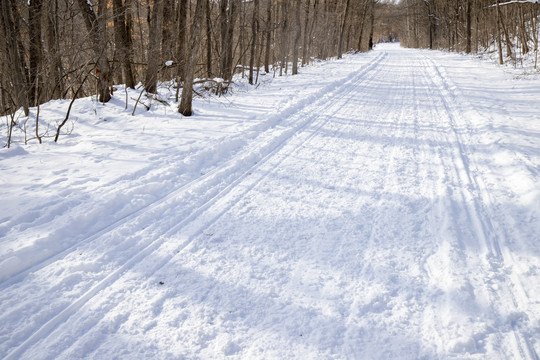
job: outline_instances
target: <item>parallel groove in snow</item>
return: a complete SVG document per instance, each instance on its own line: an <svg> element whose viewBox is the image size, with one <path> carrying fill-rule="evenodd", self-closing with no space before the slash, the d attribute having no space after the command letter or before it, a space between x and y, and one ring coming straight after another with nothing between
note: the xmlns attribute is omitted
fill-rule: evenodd
<svg viewBox="0 0 540 360"><path fill-rule="evenodd" d="M496 271L504 265L504 258L499 241L499 237L505 234L496 230L490 218L482 214L490 214L488 210L493 207L488 191L482 181L481 175L466 149L469 139L465 139L461 133L467 134L470 129L459 128L457 119L468 122L466 115L459 112L453 104L461 102L451 91L452 85L448 84L449 80L442 76L440 70L433 60L424 55L426 67L432 75L430 79L440 96L433 102L442 101L443 112L438 117L443 119L448 118L448 123L451 135L446 137L448 144L453 144L451 150L452 163L444 166L454 170L446 174L454 173L457 180L450 183L458 183L459 197L467 219L462 221L468 221L470 226L464 228L472 230L473 240L480 240L482 247L480 251L476 250L479 256L485 257L489 271ZM521 359L537 359L538 357L528 339L515 325L515 321L511 319L511 328L517 340L516 343ZM511 280L507 277L503 283L517 312L518 319L521 317L517 301L511 287L506 283ZM496 312L495 305L500 306L504 300L495 292L489 290L489 296L494 298L491 305ZM467 239L468 234L464 233L458 235L462 251L471 250L461 239ZM462 257L468 266L468 262L477 262L470 254L463 253ZM454 223L456 229L461 228L463 224L458 221ZM447 156L440 155L441 160L447 159ZM461 213L457 209L453 209L456 214Z"/></svg>
<svg viewBox="0 0 540 360"><path fill-rule="evenodd" d="M463 131L466 136L470 130L471 125L466 115L459 112L453 103L459 103L462 99L453 94L451 89L454 87L446 77L444 77L434 61L426 57L432 74L438 79L438 90L444 103L445 113L449 116L452 133L455 137L459 155L456 160L461 164L459 168L465 171L456 171L462 179L461 191L467 189L472 192L472 199L468 200L466 195L461 195L467 205L467 213L474 223L472 227L487 249L486 259L490 269L497 269L503 267L505 263L512 262L509 258L505 258L501 244L501 236L503 245L507 242L504 231L498 231L490 218L494 218L489 210L493 208L493 203L482 178L482 174L478 170L477 166L469 156L469 152L466 148L470 140L465 138L459 133ZM506 277L503 282L505 291L509 294L516 312L516 320L511 320L511 328L514 333L521 358L537 360L538 356L529 340L529 335L525 336L516 325L517 322L526 320L520 311L516 295L512 289L514 287L519 288L522 297L529 298L520 283L515 284L511 278ZM456 119L461 119L467 124L468 128L461 130L457 129L458 125ZM497 295L496 299L499 306L503 300Z"/></svg>
<svg viewBox="0 0 540 360"><path fill-rule="evenodd" d="M455 359L506 358L538 360L539 296L524 287L523 279L537 279L534 252L523 262L515 234L531 234L534 224L517 233L497 210L509 198L496 198L488 166L478 159L484 126L497 121L491 117L483 118L465 98L434 52L405 50L391 45L377 49L370 64L364 64L343 83L336 81L259 123L245 139L235 133L232 147L211 172L169 188L163 195L90 237L0 285L3 292L0 299L7 309L0 318L7 325L0 333L0 354L7 359L136 358L204 359L209 358ZM20 305L9 299L24 294ZM168 164L164 171L179 168L177 164ZM517 273L518 265L530 271ZM57 276L61 281L46 281Z"/></svg>
<svg viewBox="0 0 540 360"><path fill-rule="evenodd" d="M15 349L6 356L6 360L18 358L28 347L39 341L61 323L65 321L76 312L76 310L118 279L126 271L159 248L170 235L176 233L224 196L250 173L255 168L261 165L270 158L292 137L297 135L320 117L306 117L292 128L287 129L276 137L272 138L262 147L260 144L253 146L262 150L255 151L249 148L223 165L157 200L146 207L126 217L121 219L89 238L69 248L55 256L15 276L9 283L16 282L29 272L38 270L52 262L65 256L84 243L91 242L123 225L128 223L166 203L172 197L180 198L182 194L190 191L194 188L218 176L224 177L224 174L233 174L231 183L195 209L177 225L168 230L158 239L151 242L124 262L120 267L98 282L87 291L51 318ZM365 80L364 75L374 69L385 58L386 54L382 52L373 62L355 73L353 77L343 84L334 84L320 92L325 95L319 100L308 106L313 107L324 108L326 104L336 107L336 95L328 96L334 93L342 97L341 88L351 91L350 84ZM190 243L190 237L181 240L181 245L172 253L177 254ZM289 117L298 117L298 113L287 110ZM246 165L250 162L256 163L246 170ZM337 87L335 91L328 93L330 87ZM299 114L306 112L298 108ZM258 153L257 157L253 157L254 153ZM240 171L239 175L235 174Z"/></svg>

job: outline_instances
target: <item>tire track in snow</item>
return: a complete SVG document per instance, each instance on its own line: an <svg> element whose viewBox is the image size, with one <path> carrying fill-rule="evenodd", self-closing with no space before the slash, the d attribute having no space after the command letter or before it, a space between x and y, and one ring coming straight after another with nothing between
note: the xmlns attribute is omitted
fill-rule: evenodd
<svg viewBox="0 0 540 360"><path fill-rule="evenodd" d="M491 211L493 204L489 193L471 153L474 149L469 150L464 137L473 133L471 124L467 116L458 110L454 103L463 99L458 98L452 90L455 87L447 77L443 75L437 64L427 56L423 56L433 77L432 80L439 94L447 117L454 141L449 139L449 144L454 144L455 148L451 155L453 160L452 164L447 166L453 167L459 186L461 203L476 238L480 239L487 255L483 261L489 272L493 274L503 286L495 291L483 278L484 288L491 290L487 292L491 300L491 307L494 313L501 313L495 309L508 301L499 295L502 289L511 300L510 308L516 309L506 314L502 324L496 324L503 327L509 324L514 335L518 353L522 359L538 360L538 357L529 339L532 335L523 333L517 323L527 321L527 315L521 311L518 299L513 289L517 288L524 303L528 302L528 296L520 282L516 282L505 274L504 264L512 261L508 257L509 251L500 245L506 243L505 232L500 230L493 222L494 217ZM457 119L463 119L467 129L461 129ZM462 243L462 247L467 248L467 244ZM454 226L459 230L459 223ZM445 155L440 158L445 159Z"/></svg>
<svg viewBox="0 0 540 360"><path fill-rule="evenodd" d="M97 234L88 238L86 243L92 242L122 226L133 221L136 226L138 218L166 203L172 196L180 198L181 194L189 192L207 182L212 178L221 178L224 174L230 179L226 185L203 200L204 202L195 207L188 216L157 239L148 241L145 245L138 247L128 259L118 268L109 270L107 276L94 282L84 293L47 320L38 325L27 338L10 352L5 359L15 359L21 355L33 345L44 339L58 326L63 323L99 293L109 287L131 268L150 255L166 242L168 237L178 232L192 222L249 176L252 171L268 161L294 137L303 132L311 125L320 119L320 115L314 117L304 116L314 109L333 108L337 106L336 95L341 95L342 99L365 79L363 75L371 73L386 58L386 53L382 53L369 64L360 69L354 76L343 84L335 83L325 89L331 91L318 100L303 109L299 106L296 110L284 116L302 120L289 129L283 128L283 132L267 141L263 146L253 145L236 157L226 163L235 170L231 171L228 167L219 167L212 172L173 191L170 196L165 196L152 204L123 219L119 220ZM185 249L195 235L203 231L207 225L206 221L203 226L198 226L193 235L182 239L182 243L176 249L175 254ZM57 260L65 257L82 244L78 244L42 264L42 268ZM27 270L18 276L22 277L31 271ZM161 264L156 271L167 263L168 259ZM315 136L313 132L305 141ZM224 212L210 222L216 221ZM248 167L252 162L256 164ZM342 93L345 87L346 93ZM331 119L327 117L326 122ZM324 123L317 128L322 127Z"/></svg>

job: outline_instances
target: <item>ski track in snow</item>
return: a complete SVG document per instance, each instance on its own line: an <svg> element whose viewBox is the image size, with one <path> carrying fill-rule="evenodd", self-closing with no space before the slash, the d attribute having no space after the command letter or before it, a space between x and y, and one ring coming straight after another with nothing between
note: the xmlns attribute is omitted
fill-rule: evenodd
<svg viewBox="0 0 540 360"><path fill-rule="evenodd" d="M248 174L253 170L254 165L245 173L246 163L253 162L257 163L272 155L286 141L289 136L297 135L298 131L311 123L313 119L305 115L305 110L294 117L301 121L291 129L287 129L282 133L273 130L267 145L253 144L257 149L250 148L219 168L193 181L170 193L162 199L151 204L146 208L118 221L100 232L82 241L84 243L94 241L123 225L137 226L138 223L146 223L141 218L162 216L162 214L156 214L153 210L158 207L167 207L161 211L169 212L177 207L185 207L185 193L196 192L197 188L209 189L213 192L208 201L204 202L205 198L198 201L203 203L194 205L195 209L183 210L190 214L181 220L179 224L167 223L165 227L157 231L165 232L158 239L143 243L137 250L130 249L131 253L115 268L111 268L111 264L107 262L103 265L110 267L100 273L104 278L100 280L93 277L85 287L80 280L76 286L88 290L60 311L45 324L41 324L39 329L13 352L10 357L18 356L26 347L45 335L70 316L86 302L121 276L125 271L157 249L167 237L177 232L186 224L191 222L205 210L211 206ZM234 180L220 192L218 186L212 186L212 183L208 184L208 178L213 179L217 175L222 182L226 175ZM340 96L343 91L342 90L335 96L325 95L322 101L323 105L319 105L319 101L309 107L317 109L326 106ZM32 270L38 267L46 265L52 260L56 260L72 250L71 247L53 258L36 265ZM378 63L378 59L385 57L382 53L373 64L366 66L366 70L354 75L353 82ZM182 239L181 244L173 253L177 253L189 243L189 239ZM49 290L50 299L47 303L51 305L59 294ZM240 172L239 178L234 172L230 169L239 168ZM260 160L260 152L269 151L267 155ZM151 239L157 230L153 230L147 236ZM102 248L101 244L91 244L92 247ZM77 252L83 251L79 241ZM18 288L16 292L27 292L27 290ZM24 284L31 288L37 284ZM172 204L171 198L180 204ZM253 154L259 152L259 156L254 157ZM35 297L43 297L40 292ZM183 218L176 214L175 219ZM38 278L36 282L40 282L43 280ZM97 268L97 263L92 265ZM319 119L315 114L314 118ZM141 237L138 233L136 237Z"/></svg>
<svg viewBox="0 0 540 360"><path fill-rule="evenodd" d="M524 122L525 118L494 98L475 103L475 88L465 86L458 56L386 45L367 55L352 57L351 73L296 99L285 108L220 144L227 153L207 169L204 159L212 159L212 150L197 152L192 167L172 162L177 158L156 159L156 164L110 182L102 192L114 200L133 181L151 193L144 181L158 182L163 174L186 171L189 176L175 178L165 189L98 227L89 226L86 236L70 235L75 229L64 228L68 242L40 256L22 248L19 257L29 252L30 260L11 267L6 256L0 290L0 356L5 359L138 358L288 358L398 359L439 358L539 359L540 347L540 234L539 213L540 117ZM35 229L21 215L20 235L35 233L61 208L86 207L83 196L71 203L59 201L29 216L40 218ZM505 139L505 124L527 124L531 139L530 151L523 151ZM503 177L520 173L521 186ZM540 105L540 100L522 99L532 107ZM4 219L5 230L17 220ZM474 61L462 65L481 69ZM52 183L64 181L62 171ZM64 238L61 231L49 238Z"/></svg>
<svg viewBox="0 0 540 360"><path fill-rule="evenodd" d="M506 328L511 329L516 338L516 342L509 352L508 356L517 356L528 359L537 359L537 355L530 341L536 334L521 331L520 324L528 315L520 310L517 297L521 297L521 304L526 304L530 301L520 282L514 283L510 277L504 275L502 267L507 264L512 262L506 247L503 255L501 243L506 243L504 231L497 230L491 219L495 217L491 210L493 205L477 165L474 161L471 150L468 150L466 144L475 144L469 137L472 131L472 124L454 107L460 100L451 90L453 86L448 78L442 75L434 61L429 59L426 68L430 68L433 76L439 85L440 98L443 102L442 106L449 119L451 130L456 145L453 162L457 179L454 183L460 184L460 198L466 206L459 212L466 214L469 223L466 227L472 230L470 237L478 240L482 248L479 267L483 273L489 274L489 282L484 277L479 287L487 288L494 281L497 285L496 290L488 291L489 305L491 312L499 314L508 323L496 324L498 328ZM463 125L458 125L458 119L465 120ZM518 289L519 295L512 289Z"/></svg>

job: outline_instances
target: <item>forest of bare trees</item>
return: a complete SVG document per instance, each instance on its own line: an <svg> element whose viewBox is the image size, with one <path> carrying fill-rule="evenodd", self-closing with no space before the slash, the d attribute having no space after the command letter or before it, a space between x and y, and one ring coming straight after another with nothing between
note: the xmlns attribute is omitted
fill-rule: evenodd
<svg viewBox="0 0 540 360"><path fill-rule="evenodd" d="M498 49L500 62L539 50L537 23L540 4L524 1L500 2L496 0L403 0L396 3L376 0L66 0L1 0L0 54L0 115L11 114L22 108L27 115L30 108L53 99L69 99L96 94L100 102L107 102L113 96L114 84L143 88L147 94L155 94L159 81L173 81L177 86L178 111L186 116L191 114L192 86L197 81L214 82L216 94L225 93L235 73L248 77L250 84L258 84L260 76L296 74L299 68L316 59L340 58L345 51L366 51L372 48L374 42L400 40L403 46L457 51L470 53Z"/></svg>
<svg viewBox="0 0 540 360"><path fill-rule="evenodd" d="M113 96L114 84L125 84L129 87L143 87L146 93L155 93L159 81L174 81L182 90L178 111L186 116L191 114L192 85L196 81L208 80L215 83L216 92L225 93L235 74L239 73L248 77L250 84L257 84L260 76L269 75L297 74L299 66L305 65L317 58L341 57L346 50L367 51L372 44L374 0L177 0L173 1L159 0L2 0L0 40L1 91L0 114L7 114L22 108L27 115L29 108L53 99L67 99L97 94L100 102L107 102Z"/></svg>
<svg viewBox="0 0 540 360"><path fill-rule="evenodd" d="M519 62L525 55L533 55L537 60L538 46L538 19L540 8L538 0L529 1L515 0L508 1L490 0L404 0L387 12L399 18L396 28L391 30L400 40L402 45L409 47L422 47L432 49L444 49L452 51L470 53L482 53L495 50L498 54L498 61L502 64L505 60Z"/></svg>

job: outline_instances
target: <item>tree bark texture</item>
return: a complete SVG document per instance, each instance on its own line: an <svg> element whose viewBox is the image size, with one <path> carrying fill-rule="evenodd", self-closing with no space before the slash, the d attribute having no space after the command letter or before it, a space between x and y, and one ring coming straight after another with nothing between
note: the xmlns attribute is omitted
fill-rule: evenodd
<svg viewBox="0 0 540 360"><path fill-rule="evenodd" d="M201 25L203 12L204 0L197 0L195 12L193 20L192 29L189 46L189 52L187 55L187 62L185 72L185 76L184 85L182 91L181 101L178 108L179 113L185 116L192 116L192 110L193 83L195 68L195 58L197 54L200 40L201 30Z"/></svg>
<svg viewBox="0 0 540 360"><path fill-rule="evenodd" d="M135 88L135 80L131 65L131 55L133 51L131 45L126 25L126 13L127 9L121 0L112 0L113 17L116 51L120 60L122 71L122 81L130 88Z"/></svg>
<svg viewBox="0 0 540 360"><path fill-rule="evenodd" d="M100 26L100 21L104 21L104 19L99 19L94 11L92 4L86 0L76 0L80 8L93 50L95 62L95 73L98 79L97 91L98 93L99 101L104 103L109 101L111 99L110 84L112 77L110 66L106 54L106 35L103 31L104 27Z"/></svg>
<svg viewBox="0 0 540 360"><path fill-rule="evenodd" d="M152 13L150 25L150 30L148 48L148 62L146 76L144 84L145 84L145 90L150 93L156 93L157 89L158 74L162 63L161 45L164 2L166 0L153 0Z"/></svg>

